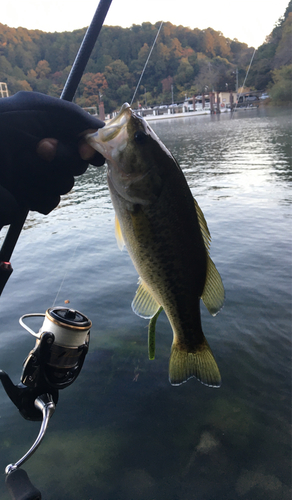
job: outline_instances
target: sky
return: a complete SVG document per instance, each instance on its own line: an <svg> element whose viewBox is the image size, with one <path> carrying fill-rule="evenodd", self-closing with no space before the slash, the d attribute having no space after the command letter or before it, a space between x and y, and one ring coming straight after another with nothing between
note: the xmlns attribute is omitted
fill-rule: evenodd
<svg viewBox="0 0 292 500"><path fill-rule="evenodd" d="M270 34L277 20L284 14L289 0L246 0L242 2L226 0L209 0L205 3L191 0L146 0L142 2L137 0L113 0L104 24L126 27L144 22L168 21L175 25L181 25L192 28L204 29L209 27L222 32L225 37L238 40L256 48L264 42L266 36ZM98 4L98 0L7 0L3 0L0 11L0 23L13 27L21 26L30 29L38 29L48 32L72 31L89 25Z"/></svg>

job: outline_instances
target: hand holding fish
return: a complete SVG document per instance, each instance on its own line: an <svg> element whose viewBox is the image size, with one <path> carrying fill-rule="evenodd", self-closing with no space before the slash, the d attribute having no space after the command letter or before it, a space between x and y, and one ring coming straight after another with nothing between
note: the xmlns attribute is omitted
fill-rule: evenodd
<svg viewBox="0 0 292 500"><path fill-rule="evenodd" d="M169 366L169 380L174 385L178 385L194 376L204 384L213 387L220 387L221 379L218 367L202 330L200 312L200 298L212 315L216 315L223 305L224 299L224 290L221 278L209 254L211 237L203 214L197 203L193 198L183 173L176 161L145 120L134 113L128 104L124 104L119 113L110 123L95 133L86 136L88 143L106 158L108 166L108 184L116 215L116 235L119 247L126 246L135 267L140 276L138 289L132 304L133 311L141 317L156 319L162 305L173 330L173 341ZM155 329L155 323L153 323L150 337ZM151 349L151 356L154 356L154 345Z"/></svg>
<svg viewBox="0 0 292 500"><path fill-rule="evenodd" d="M86 143L83 136L91 130L95 130L105 125L101 121L91 116L76 105L66 101L33 92L20 92L11 97L0 99L0 228L4 225L12 222L20 206L47 214L57 206L60 200L60 195L64 194L71 190L74 184L74 177L85 173L89 163L98 166L104 165L104 158Z"/></svg>

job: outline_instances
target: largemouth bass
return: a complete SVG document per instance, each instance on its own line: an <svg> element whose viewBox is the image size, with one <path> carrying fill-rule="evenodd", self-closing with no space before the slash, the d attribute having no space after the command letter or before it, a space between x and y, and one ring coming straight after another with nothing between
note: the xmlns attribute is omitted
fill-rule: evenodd
<svg viewBox="0 0 292 500"><path fill-rule="evenodd" d="M211 314L216 315L224 303L224 288L219 274L209 255L210 241L210 234L203 214L193 197L183 173L177 162L144 119L136 115L127 103L122 106L118 115L103 128L86 137L87 142L106 158L108 166L108 183L111 197L116 215L116 236L120 249L125 244L139 276L139 285L132 304L133 312L144 318L152 318L162 306L170 322L173 332L173 340L169 365L169 377L171 384L178 385L194 376L204 384L213 387L218 387L222 384L218 367L202 330L200 312L200 302L201 298Z"/></svg>

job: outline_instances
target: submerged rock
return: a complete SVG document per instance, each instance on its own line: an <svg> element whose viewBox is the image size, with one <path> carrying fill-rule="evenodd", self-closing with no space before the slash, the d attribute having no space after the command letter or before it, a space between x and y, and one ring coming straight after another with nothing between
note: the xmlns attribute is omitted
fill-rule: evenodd
<svg viewBox="0 0 292 500"><path fill-rule="evenodd" d="M209 453L220 444L219 441L209 432L207 431L202 433L199 444L196 448L196 451L200 453L207 454Z"/></svg>
<svg viewBox="0 0 292 500"><path fill-rule="evenodd" d="M189 472L195 461L197 468L206 467L212 466L213 462L218 460L218 455L217 450L220 444L219 440L212 434L208 431L203 431L198 444L191 455L189 461L182 474L184 478ZM205 455L206 460L203 459L203 464L202 461L202 455ZM219 454L220 457L220 451Z"/></svg>
<svg viewBox="0 0 292 500"><path fill-rule="evenodd" d="M288 487L282 484L282 483L276 476L265 474L261 472L244 470L241 474L237 482L236 486L236 490L239 496L244 496L247 494L256 494L256 498L262 499L277 500L281 499L282 500L290 499L291 492Z"/></svg>
<svg viewBox="0 0 292 500"><path fill-rule="evenodd" d="M144 469L133 469L126 471L121 485L121 489L124 494L126 498L130 499L135 498L135 500L149 500L155 493L155 481L149 473Z"/></svg>

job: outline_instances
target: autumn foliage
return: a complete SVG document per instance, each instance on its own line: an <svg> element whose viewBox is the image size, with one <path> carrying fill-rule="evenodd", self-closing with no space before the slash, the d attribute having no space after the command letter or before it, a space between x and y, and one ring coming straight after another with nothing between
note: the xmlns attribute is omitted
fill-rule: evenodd
<svg viewBox="0 0 292 500"><path fill-rule="evenodd" d="M254 49L236 39L230 40L221 33L210 28L202 30L173 25L167 21L163 26L139 87L136 99L143 105L170 103L173 96L175 101L183 100L186 94L190 96L207 88L211 90L235 90L236 82L236 70L238 70L239 86L242 85ZM104 102L106 113L119 108L123 102L131 100L160 24L143 23L126 29L116 26L104 26L93 50L75 97L76 102L82 106L98 106L101 98ZM32 90L59 97L87 28L63 33L45 33L38 30L14 29L0 23L0 81L6 82L11 95L20 90ZM274 83L278 89L282 88L281 79L287 80L287 72L280 69L291 64L291 0L284 15L278 22L266 41L257 51L246 85L263 90Z"/></svg>

